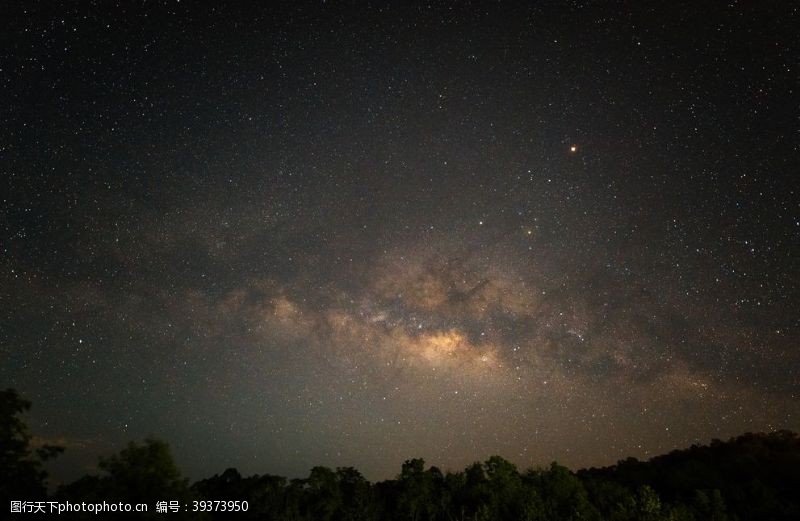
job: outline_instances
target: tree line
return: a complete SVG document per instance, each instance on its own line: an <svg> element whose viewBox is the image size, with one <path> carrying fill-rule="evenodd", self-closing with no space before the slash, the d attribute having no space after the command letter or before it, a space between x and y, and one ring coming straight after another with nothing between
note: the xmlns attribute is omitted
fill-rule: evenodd
<svg viewBox="0 0 800 521"><path fill-rule="evenodd" d="M248 502L247 512L193 512L189 509L177 513L117 514L127 519L158 518L166 515L173 519L257 519L289 521L555 521L566 520L653 521L693 521L800 520L800 437L790 431L742 435L725 442L716 440L705 446L696 445L645 461L628 458L613 466L573 471L556 463L542 468L522 470L498 455L458 471L443 471L418 459L407 459L396 478L371 484L353 467L314 467L306 478L294 479L268 474L243 476L234 468L193 483L181 475L166 442L155 439L133 442L118 453L98 461L100 472L61 486L48 496L44 463L64 450L58 447L31 447L31 435L21 415L32 405L10 389L0 393L0 499L5 510L13 499L101 502L105 500L154 503L158 499L178 500L183 506L205 500ZM97 519L93 513L71 514L72 519Z"/></svg>

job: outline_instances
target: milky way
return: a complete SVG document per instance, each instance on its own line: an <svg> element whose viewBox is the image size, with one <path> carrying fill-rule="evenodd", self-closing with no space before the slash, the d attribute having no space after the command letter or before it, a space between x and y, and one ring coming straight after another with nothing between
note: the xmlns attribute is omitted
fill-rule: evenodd
<svg viewBox="0 0 800 521"><path fill-rule="evenodd" d="M3 20L0 168L4 179L0 305L0 382L34 401L30 421L38 441L58 441L68 449L55 471L59 479L75 478L127 441L153 435L170 441L182 469L199 478L235 465L240 471L304 476L312 465L355 466L371 479L392 477L411 456L451 469L497 453L524 467L559 461L575 468L612 463L627 456L645 457L742 432L800 428L798 328L800 225L797 107L797 8L749 6L650 8L577 2L480 8L344 6L333 2L255 12L172 3L98 11L89 5L53 12L26 7Z"/></svg>

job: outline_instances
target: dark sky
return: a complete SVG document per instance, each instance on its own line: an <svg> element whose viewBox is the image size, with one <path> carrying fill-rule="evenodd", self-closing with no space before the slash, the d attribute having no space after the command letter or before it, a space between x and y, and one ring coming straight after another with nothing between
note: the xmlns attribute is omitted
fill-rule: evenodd
<svg viewBox="0 0 800 521"><path fill-rule="evenodd" d="M61 9L22 1L0 16L0 168L3 179L0 276L0 387L14 387L35 404L29 420L38 441L60 441L68 450L55 472L64 480L92 470L98 457L151 434L169 441L183 470L195 479L235 466L242 472L304 476L312 465L357 466L370 480L390 477L412 456L451 470L497 453L524 467L557 460L575 468L646 456L747 431L800 430L800 235L799 12L792 2L566 2L421 4L324 2L290 7L229 7L185 2L88 3Z"/></svg>

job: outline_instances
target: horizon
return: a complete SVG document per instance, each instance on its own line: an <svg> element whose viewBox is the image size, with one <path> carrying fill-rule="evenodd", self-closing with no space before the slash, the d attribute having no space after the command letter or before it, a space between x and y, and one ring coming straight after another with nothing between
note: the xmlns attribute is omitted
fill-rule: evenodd
<svg viewBox="0 0 800 521"><path fill-rule="evenodd" d="M253 465L229 465L202 476L196 476L185 472L185 465L176 457L176 465L192 483L218 475L229 469L235 469L244 477L272 475L285 477L290 480L297 479L304 479L315 466L324 466L332 469L345 468L355 468L372 484L396 479L404 462L413 459L422 459L429 468L437 468L444 473L459 472L471 464L484 462L496 455L516 465L521 473L528 470L539 470L548 468L553 463L563 466L574 472L611 468L631 458L641 462L648 462L653 459L669 455L673 452L686 450L696 447L709 447L715 442L728 442L747 435L766 436L786 431L784 430L744 432L725 438L713 438L706 440L696 440L684 446L677 447L655 454L647 452L641 457L629 455L609 463L596 465L569 465L555 458L545 459L526 466L517 464L513 458L502 454L490 453L479 455L460 466L445 466L418 455L412 455L397 462L397 472L377 477L363 473L355 464L313 465L303 473L292 475L286 475L266 469L251 471L243 471ZM76 470L70 459L69 449L57 458L45 463L45 468L48 472L48 489L51 493L59 486L68 484L82 475L101 475L105 473L96 465L85 466L81 471ZM151 435L146 435L143 439L130 440L116 447L109 447L106 451L97 454L98 458L106 458L122 450L130 443L141 443L149 439L166 442L174 453L177 448L167 440ZM44 440L34 434L31 445L37 447L44 445L66 446L63 439ZM60 469L71 469L65 474L61 474Z"/></svg>
<svg viewBox="0 0 800 521"><path fill-rule="evenodd" d="M463 472L466 468L474 464L483 464L492 458L498 457L515 465L520 474L530 471L543 471L556 464L566 468L576 474L583 472L611 470L622 464L628 464L632 461L640 463L649 463L657 459L663 459L677 453L684 453L698 448L703 449L711 448L719 444L730 444L750 438L773 438L780 434L789 434L796 439L799 433L783 429L774 431L744 432L726 439L715 438L670 450L659 454L649 454L642 459L630 455L608 464L596 466L583 465L577 467L566 465L554 458L527 466L516 465L513 460L501 454L490 454L479 456L461 467L445 467L418 456L411 456L398 463L398 472L384 477L376 478L363 474L357 466L344 464L330 467L323 465L313 465L305 474L293 476L289 475L285 476L270 471L244 472L237 465L232 465L204 476L183 475L192 483L219 476L229 470L236 470L242 478L271 476L284 477L289 481L302 480L316 467L325 467L332 470L347 469L355 469L369 482L375 484L399 479L403 465L413 460L424 460L425 469L438 469L444 474ZM165 442L171 450L176 449L167 441L154 436L147 436L140 440L130 440L123 446L113 449L113 453L102 454L98 456L104 459L116 454L132 444L141 446L149 441ZM47 479L47 487L50 494L60 487L73 482L75 478L56 482L50 474ZM58 440L44 440L34 435L31 439L31 447L36 448L48 445L61 446ZM96 466L85 469L85 475L104 476L107 472ZM54 467L54 463L64 458L65 453L61 453L54 461L48 461L43 464L49 475ZM178 469L182 468L180 462L176 461Z"/></svg>

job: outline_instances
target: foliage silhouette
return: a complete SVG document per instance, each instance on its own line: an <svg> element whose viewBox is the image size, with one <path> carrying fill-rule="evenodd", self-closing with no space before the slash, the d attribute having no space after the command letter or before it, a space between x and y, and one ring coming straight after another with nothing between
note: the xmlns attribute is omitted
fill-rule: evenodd
<svg viewBox="0 0 800 521"><path fill-rule="evenodd" d="M32 436L21 415L31 408L31 403L23 398L12 388L0 392L0 504L8 506L11 500L19 500L26 497L43 497L46 492L45 482L47 475L42 466L44 462L63 452L63 447L45 444L37 448L32 447Z"/></svg>
<svg viewBox="0 0 800 521"><path fill-rule="evenodd" d="M233 514L222 512L169 514L170 518L213 519L259 519L287 521L563 521L572 520L643 521L740 521L760 519L781 521L800 518L800 440L795 432L781 431L768 434L746 434L725 442L714 440L709 446L694 446L642 462L630 457L610 467L572 471L554 462L548 467L519 471L514 464L497 455L454 472L427 467L422 459L405 460L396 478L372 484L353 468L314 467L306 479L291 479L267 474L244 477L234 468L189 485L178 469L165 442L154 439L130 444L117 454L99 460L100 475L85 476L58 489L54 497L59 500L97 502L107 501L146 502L152 506L148 514L124 513L116 517L128 519L158 518L152 507L158 500L175 500L190 506L194 500L247 501L249 510ZM0 394L0 442L2 446L2 493L6 499L47 499L42 462L61 450L50 447L35 452L31 447L31 436L20 415L31 406L11 389ZM93 513L69 516L74 519L95 518Z"/></svg>
<svg viewBox="0 0 800 521"><path fill-rule="evenodd" d="M196 498L190 490L188 479L183 478L173 459L168 443L148 437L142 444L132 442L120 452L107 458L101 458L98 466L103 473L98 476L94 475L86 476L58 489L55 498L61 501L99 503L106 501L129 503L147 503L150 507L146 514L119 513L119 517L157 518L164 515L155 511L155 502L160 501L179 501L179 505L188 505ZM169 515L175 518L198 518L184 511ZM76 519L91 518L97 514L87 512L71 516Z"/></svg>

